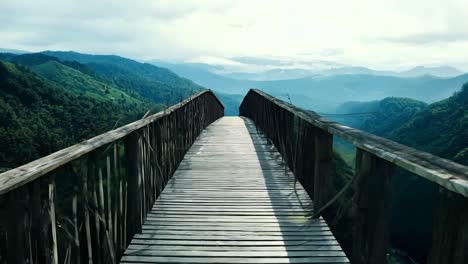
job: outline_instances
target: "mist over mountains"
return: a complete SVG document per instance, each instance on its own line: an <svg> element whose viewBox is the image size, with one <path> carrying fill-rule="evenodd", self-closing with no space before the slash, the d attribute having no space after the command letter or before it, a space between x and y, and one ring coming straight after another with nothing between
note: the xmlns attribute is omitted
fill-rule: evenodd
<svg viewBox="0 0 468 264"><path fill-rule="evenodd" d="M350 74L361 74L391 76L402 77L417 77L426 75L430 75L436 77L454 77L463 74L464 72L454 67L445 65L431 66L424 66L418 65L402 70L377 70L366 67L352 65L348 65L336 62L323 60L277 59L273 58L241 57L235 57L230 59L210 57L202 57L197 59L189 60L179 64L193 68L201 69L215 74L234 79L242 80L265 81L278 80L297 79L319 75L324 76ZM164 61L153 60L148 62L156 64L164 64Z"/></svg>

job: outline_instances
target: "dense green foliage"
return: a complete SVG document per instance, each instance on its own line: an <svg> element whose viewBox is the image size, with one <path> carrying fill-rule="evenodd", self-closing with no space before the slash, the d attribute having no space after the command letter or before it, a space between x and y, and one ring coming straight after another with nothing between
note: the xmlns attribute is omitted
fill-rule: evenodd
<svg viewBox="0 0 468 264"><path fill-rule="evenodd" d="M460 91L449 98L429 105L418 101L406 98L386 98L380 101L364 102L349 102L344 104L337 109L340 113L371 113L367 117L347 118L338 121L374 134L385 137L403 144L447 158L468 165L468 84L465 84Z"/></svg>
<svg viewBox="0 0 468 264"><path fill-rule="evenodd" d="M360 113L369 114L366 116L359 116L355 117L351 116L347 116L343 119L339 121L350 126L355 127L380 136L386 136L394 130L402 125L413 117L420 111L426 107L426 103L407 98L388 97L382 100L366 102L348 102L341 105L337 110L338 113L350 114L351 113Z"/></svg>
<svg viewBox="0 0 468 264"><path fill-rule="evenodd" d="M97 100L87 96L74 94L37 76L26 68L9 63L0 63L0 167L14 167L70 145L76 142L104 132L110 129L117 123L122 124L140 117L146 109L141 105L127 104L121 105L106 101Z"/></svg>
<svg viewBox="0 0 468 264"><path fill-rule="evenodd" d="M99 100L114 101L124 104L132 103L136 105L141 103L144 99L137 100L134 96L130 96L121 90L104 82L97 80L91 76L69 67L61 63L54 61L49 61L44 63L30 67L30 69L39 75L56 84L63 86L66 90L92 97Z"/></svg>
<svg viewBox="0 0 468 264"><path fill-rule="evenodd" d="M346 125L366 131L384 137L413 117L417 113L426 107L425 103L413 99L405 98L390 97L379 101L359 102L348 102L344 103L337 108L336 112L344 115L326 117ZM355 148L350 144L337 137L334 142L334 147L346 161L349 165L354 166L354 156ZM346 115L355 113L364 114L362 115Z"/></svg>
<svg viewBox="0 0 468 264"><path fill-rule="evenodd" d="M468 165L468 84L465 84L461 90L448 99L432 104L418 112L415 116L402 125L397 127L393 132L389 134L389 138L393 139L404 144L415 147L446 158L452 159L457 162Z"/></svg>

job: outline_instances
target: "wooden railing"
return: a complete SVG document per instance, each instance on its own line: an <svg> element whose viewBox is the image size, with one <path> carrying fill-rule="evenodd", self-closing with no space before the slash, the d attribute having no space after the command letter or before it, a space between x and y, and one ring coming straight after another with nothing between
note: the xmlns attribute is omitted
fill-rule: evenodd
<svg viewBox="0 0 468 264"><path fill-rule="evenodd" d="M0 263L117 263L134 234L140 232L144 218L191 145L205 127L223 115L223 106L210 90L199 93L176 105L156 114L62 150L0 175Z"/></svg>
<svg viewBox="0 0 468 264"><path fill-rule="evenodd" d="M274 144L298 179L313 198L315 210L323 208L337 196L331 189L332 182L333 136L337 136L356 146L356 159L355 174L352 180L355 188L352 199L353 221L350 225L352 229L352 251L347 252L352 263L373 263L378 264L387 263L386 256L389 242L390 188L389 184L395 165L439 185L438 200L433 223L433 243L429 257L428 263L432 264L441 263L461 264L468 262L468 167L450 161L347 126L325 120L318 115L299 108L275 98L259 90L252 89L245 97L240 107L240 115L251 118L257 126Z"/></svg>

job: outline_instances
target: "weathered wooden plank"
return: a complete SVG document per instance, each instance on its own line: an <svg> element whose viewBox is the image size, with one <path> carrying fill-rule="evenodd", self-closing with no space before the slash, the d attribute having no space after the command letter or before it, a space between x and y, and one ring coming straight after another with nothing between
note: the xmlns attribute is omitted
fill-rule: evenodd
<svg viewBox="0 0 468 264"><path fill-rule="evenodd" d="M261 226L261 227L254 225L226 225L228 224L220 225L204 225L206 226L198 225L170 225L158 224L152 225L151 223L147 223L143 225L142 229L155 230L185 230L198 231L196 230L205 231L228 231L261 232L299 232L316 231L321 230L326 231L330 230L328 226L324 223L321 225L289 226L285 225L281 226L280 225L272 226Z"/></svg>
<svg viewBox="0 0 468 264"><path fill-rule="evenodd" d="M251 252L247 251L236 252L222 251L224 252L216 251L211 252L209 251L192 250L184 251L172 251L174 250L167 251L163 250L139 249L130 249L126 251L126 255L131 256L133 255L138 256L163 256L170 257L168 256L183 257L210 257L214 258L227 257L251 258L272 257L286 257L290 258L299 257L345 257L345 254L341 251L310 251L312 250L304 251L258 251Z"/></svg>
<svg viewBox="0 0 468 264"><path fill-rule="evenodd" d="M197 251L205 251L214 252L219 251L226 252L252 252L261 251L280 252L303 251L341 251L341 247L334 245L317 245L295 246L290 246L286 247L282 246L205 246L183 245L170 245L172 246L158 245L131 244L128 249L134 250L150 250L173 251L188 251L192 250Z"/></svg>
<svg viewBox="0 0 468 264"><path fill-rule="evenodd" d="M149 229L145 230L145 234L162 235L173 235L186 237L203 235L204 236L262 236L270 237L285 236L302 236L300 237L309 236L332 236L331 231L327 230L308 230L286 231L272 231L266 232L258 230L252 231L242 230L238 231L220 230L215 231L199 230L176 230L164 229L160 230Z"/></svg>
<svg viewBox="0 0 468 264"><path fill-rule="evenodd" d="M175 239L143 239L135 238L131 241L133 245L171 245L202 246L239 246L246 247L269 246L280 246L284 247L295 246L306 246L318 245L320 246L329 245L340 246L336 240L298 240L288 241L274 240L262 241L240 240L207 240L201 241L197 240Z"/></svg>
<svg viewBox="0 0 468 264"><path fill-rule="evenodd" d="M221 212L219 213L230 212L261 212L265 213L270 212L286 212L295 213L293 212L300 213L310 213L310 210L307 210L300 207L295 208L287 207L282 207L259 208L255 208L249 207L245 208L232 206L228 207L222 207L212 206L208 207L196 206L172 206L174 205L166 206L158 205L152 213L164 212L167 213L176 212L174 213L183 212L199 212L204 214L206 213Z"/></svg>
<svg viewBox="0 0 468 264"><path fill-rule="evenodd" d="M289 228L303 228L305 229L315 227L323 227L328 225L324 221L311 223L307 222L298 221L284 222L265 222L261 223L255 222L244 222L208 221L194 221L190 222L186 221L177 221L177 218L169 223L168 221L164 220L154 220L148 219L144 225L151 226L165 226L169 229L180 227L212 227L216 228L217 227L236 228L245 227L247 231L251 228L256 227L259 231L268 228L278 228L286 230ZM259 227L261 224L261 228Z"/></svg>
<svg viewBox="0 0 468 264"><path fill-rule="evenodd" d="M191 210L193 211L185 210L170 211L168 210L159 210L152 212L148 213L148 217L160 217L164 216L171 217L183 217L188 215L197 217L199 216L203 217L204 216L222 217L227 216L225 217L232 216L272 216L281 217L285 216L290 217L302 217L310 215L312 211L281 211L281 210L265 212L257 211L243 211L239 210L234 212L232 211L223 211L225 212L220 211L214 212L216 211L201 211Z"/></svg>
<svg viewBox="0 0 468 264"><path fill-rule="evenodd" d="M265 257L257 258L223 258L201 257L183 257L145 256L124 256L121 263L349 263L346 257L303 257L287 258L289 257L281 258L269 258Z"/></svg>

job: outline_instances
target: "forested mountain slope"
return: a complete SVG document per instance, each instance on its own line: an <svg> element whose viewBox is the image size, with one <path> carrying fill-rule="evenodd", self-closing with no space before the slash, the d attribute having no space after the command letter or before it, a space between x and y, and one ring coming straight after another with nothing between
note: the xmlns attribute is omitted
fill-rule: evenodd
<svg viewBox="0 0 468 264"><path fill-rule="evenodd" d="M0 168L12 168L93 136L142 117L148 111L160 111L165 105L177 103L189 95L204 88L186 79L180 77L166 69L116 56L89 55L70 52L47 52L43 53L16 54L0 53L1 68L0 83Z"/></svg>
<svg viewBox="0 0 468 264"><path fill-rule="evenodd" d="M362 114L355 117L351 116L345 116L340 120L338 121L353 127L361 129L380 136L386 136L394 130L402 125L416 115L420 111L428 105L423 102L407 98L389 97L382 100L366 102L347 102L338 107L336 111L337 113L350 114Z"/></svg>
<svg viewBox="0 0 468 264"><path fill-rule="evenodd" d="M343 123L377 135L382 136L401 143L410 146L468 165L467 155L468 141L468 83L463 85L461 90L457 92L452 96L444 100L428 105L422 102L406 98L386 98L380 101L362 102L348 102L337 108L337 112L346 114L357 113L369 113L369 116L355 118L347 117L339 121Z"/></svg>
<svg viewBox="0 0 468 264"><path fill-rule="evenodd" d="M113 55L92 55L73 52L63 52L47 51L42 53L44 54L55 57L63 61L75 61L85 65L96 73L100 77L108 83L119 87L123 90L130 93L135 93L155 103L173 104L178 102L192 93L204 89L202 86L196 84L188 79L182 78L167 69L155 66L151 64L143 63Z"/></svg>
<svg viewBox="0 0 468 264"><path fill-rule="evenodd" d="M401 126L394 130L388 137L404 144L418 148L455 161L463 164L468 165L468 84L465 84L461 90L448 99L432 104L418 112L415 116Z"/></svg>
<svg viewBox="0 0 468 264"><path fill-rule="evenodd" d="M104 132L112 128L116 123L120 125L138 118L146 111L148 106L144 103L136 104L120 104L70 92L59 86L40 77L24 67L10 63L0 62L0 167L11 168L38 158L82 140Z"/></svg>

